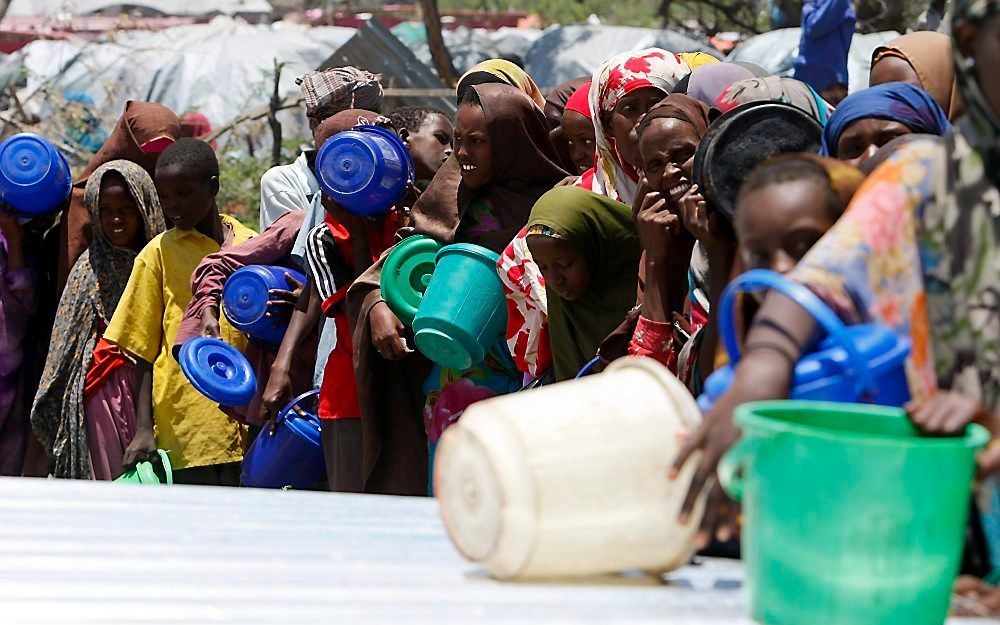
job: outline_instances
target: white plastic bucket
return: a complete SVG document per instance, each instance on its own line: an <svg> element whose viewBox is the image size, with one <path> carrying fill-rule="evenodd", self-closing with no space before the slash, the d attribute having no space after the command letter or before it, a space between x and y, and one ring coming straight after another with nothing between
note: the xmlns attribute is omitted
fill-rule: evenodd
<svg viewBox="0 0 1000 625"><path fill-rule="evenodd" d="M457 424L446 431L438 447L433 481L445 526L458 551L499 579L525 579L591 575L633 570L664 572L686 564L694 551L694 539L703 512L704 494L687 524L680 526L676 520L696 466L697 456L691 458L675 481L668 480L668 471L686 433L692 431L702 418L692 395L668 370L649 358L627 358L615 362L604 373L535 390L491 399L470 406Z"/></svg>

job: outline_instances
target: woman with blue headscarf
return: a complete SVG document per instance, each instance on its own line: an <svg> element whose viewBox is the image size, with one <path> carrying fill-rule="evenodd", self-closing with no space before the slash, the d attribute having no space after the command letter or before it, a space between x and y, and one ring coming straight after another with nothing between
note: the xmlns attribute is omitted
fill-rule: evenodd
<svg viewBox="0 0 1000 625"><path fill-rule="evenodd" d="M933 97L921 88L905 83L888 83L852 94L841 103L831 117L824 131L821 155L833 157L859 168L882 146L900 136L913 133L943 136L951 127L947 115Z"/></svg>

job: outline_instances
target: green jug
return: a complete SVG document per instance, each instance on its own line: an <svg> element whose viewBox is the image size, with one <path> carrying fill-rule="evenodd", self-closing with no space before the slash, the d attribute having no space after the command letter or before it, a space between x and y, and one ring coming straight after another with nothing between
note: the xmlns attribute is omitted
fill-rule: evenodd
<svg viewBox="0 0 1000 625"><path fill-rule="evenodd" d="M147 484L160 485L163 481L157 472L152 462L145 461L137 463L135 467L127 471L113 481L119 483ZM156 450L160 458L166 485L172 485L173 483L171 466L167 452L163 450Z"/></svg>
<svg viewBox="0 0 1000 625"><path fill-rule="evenodd" d="M901 409L870 405L800 401L747 403L736 410L735 422L743 429L743 438L724 457L717 473L725 490L743 505L742 554L747 570L750 611L755 620L771 625L942 625L947 615L952 587L959 569L975 467L974 455L990 439L986 429L971 424L961 437L923 437Z"/></svg>

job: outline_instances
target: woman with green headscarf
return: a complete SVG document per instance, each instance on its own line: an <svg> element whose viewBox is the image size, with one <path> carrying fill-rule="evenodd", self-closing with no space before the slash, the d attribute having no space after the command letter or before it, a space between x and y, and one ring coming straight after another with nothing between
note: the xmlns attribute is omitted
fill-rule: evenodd
<svg viewBox="0 0 1000 625"><path fill-rule="evenodd" d="M585 364L594 357L600 344L635 304L638 278L637 271L641 248L630 208L607 197L576 187L558 187L545 193L533 207L527 226L527 245L545 281L548 300L549 331L556 381L572 379Z"/></svg>

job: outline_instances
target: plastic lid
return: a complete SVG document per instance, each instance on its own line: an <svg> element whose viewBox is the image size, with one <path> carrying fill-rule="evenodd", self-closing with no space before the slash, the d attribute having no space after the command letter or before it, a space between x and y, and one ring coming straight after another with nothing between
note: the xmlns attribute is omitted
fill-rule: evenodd
<svg viewBox="0 0 1000 625"><path fill-rule="evenodd" d="M414 340L419 350L432 361L444 367L457 370L465 370L471 367L475 362L480 362L481 358L474 358L467 347L462 341L442 331L432 328L424 328L415 333Z"/></svg>
<svg viewBox="0 0 1000 625"><path fill-rule="evenodd" d="M250 325L265 316L269 299L269 286L263 277L252 271L237 270L226 281L223 292L223 304L226 317L235 325Z"/></svg>
<svg viewBox="0 0 1000 625"><path fill-rule="evenodd" d="M22 186L30 186L43 182L48 175L53 166L59 166L54 161L54 155L48 142L41 138L30 134L23 134L5 142L0 150L0 158L7 183Z"/></svg>
<svg viewBox="0 0 1000 625"><path fill-rule="evenodd" d="M203 395L223 406L232 407L246 405L253 397L258 389L254 372L249 362L237 349L221 340L207 337L199 337L185 341L179 352L179 361L183 373L195 388Z"/></svg>
<svg viewBox="0 0 1000 625"><path fill-rule="evenodd" d="M381 285L382 297L396 316L407 325L411 325L420 305L436 264L436 256L441 247L439 243L430 237L419 235L404 239L394 247L385 260L381 274Z"/></svg>
<svg viewBox="0 0 1000 625"><path fill-rule="evenodd" d="M347 131L336 134L325 142L317 156L317 162L322 164L317 173L326 186L337 193L348 194L358 193L366 188L377 175L377 171L384 167L384 160L381 154L371 146L367 137L356 131Z"/></svg>
<svg viewBox="0 0 1000 625"><path fill-rule="evenodd" d="M712 207L731 222L735 211L735 200L741 184L754 167L772 157L784 153L804 152L815 153L820 148L823 129L820 123L799 108L780 102L762 101L742 105L724 114L711 125L699 144L693 167L693 177Z"/></svg>

